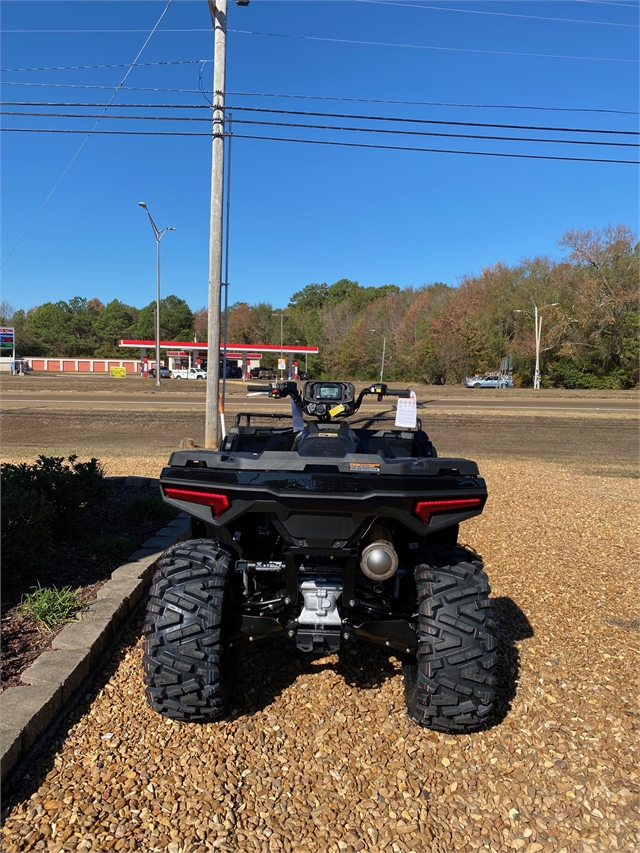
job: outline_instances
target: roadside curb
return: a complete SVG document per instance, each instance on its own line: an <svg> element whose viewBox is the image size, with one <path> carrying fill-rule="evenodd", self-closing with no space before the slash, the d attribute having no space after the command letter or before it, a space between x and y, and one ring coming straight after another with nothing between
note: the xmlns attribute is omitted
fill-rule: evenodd
<svg viewBox="0 0 640 853"><path fill-rule="evenodd" d="M183 513L145 542L127 561L112 572L111 579L98 590L96 598L89 602L79 621L67 624L53 641L51 650L44 651L21 675L22 685L9 687L0 694L0 782L4 780L62 711L66 711L80 694L81 689L93 673L95 664L110 647L124 622L143 597L153 575L158 558L167 548L186 537L190 523L189 517Z"/></svg>

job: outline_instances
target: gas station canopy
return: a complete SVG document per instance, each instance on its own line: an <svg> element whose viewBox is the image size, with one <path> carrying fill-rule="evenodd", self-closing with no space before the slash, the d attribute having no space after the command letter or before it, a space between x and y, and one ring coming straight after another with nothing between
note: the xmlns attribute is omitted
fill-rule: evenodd
<svg viewBox="0 0 640 853"><path fill-rule="evenodd" d="M242 344L227 342L227 353L278 353L310 355L318 354L318 347L297 345L293 346L255 343L249 344ZM160 341L161 349L181 350L187 352L198 352L207 353L207 342ZM137 348L153 350L155 346L155 340L130 340L124 339L119 341L119 348ZM220 347L221 354L224 348L221 342Z"/></svg>

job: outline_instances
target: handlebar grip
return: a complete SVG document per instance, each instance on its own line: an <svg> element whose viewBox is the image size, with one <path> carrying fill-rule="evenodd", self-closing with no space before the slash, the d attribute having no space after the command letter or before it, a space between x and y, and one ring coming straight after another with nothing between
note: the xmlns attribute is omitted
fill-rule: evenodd
<svg viewBox="0 0 640 853"><path fill-rule="evenodd" d="M270 392L272 388L268 385L247 385L247 392Z"/></svg>
<svg viewBox="0 0 640 853"><path fill-rule="evenodd" d="M395 390L387 388L386 392L386 396L409 397L410 395L410 389L402 390Z"/></svg>

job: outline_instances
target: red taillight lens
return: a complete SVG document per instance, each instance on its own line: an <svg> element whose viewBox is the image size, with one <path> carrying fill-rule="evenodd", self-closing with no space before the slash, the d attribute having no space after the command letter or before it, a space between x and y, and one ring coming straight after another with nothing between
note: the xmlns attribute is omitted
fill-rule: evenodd
<svg viewBox="0 0 640 853"><path fill-rule="evenodd" d="M457 498L445 500L439 500L437 499L417 502L414 507L413 511L425 524L429 525L432 515L437 513L461 511L480 507L482 503L482 497L473 497L469 498Z"/></svg>
<svg viewBox="0 0 640 853"><path fill-rule="evenodd" d="M213 517L216 518L228 509L232 505L229 499L226 495L212 492L179 488L171 486L163 486L164 490L165 496L171 498L199 504L211 507Z"/></svg>

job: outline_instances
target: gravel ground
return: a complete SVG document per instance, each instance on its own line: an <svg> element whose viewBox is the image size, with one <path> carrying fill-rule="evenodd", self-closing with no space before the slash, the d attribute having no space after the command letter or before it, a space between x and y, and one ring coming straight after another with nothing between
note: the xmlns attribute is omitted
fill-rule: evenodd
<svg viewBox="0 0 640 853"><path fill-rule="evenodd" d="M118 653L52 748L31 772L4 812L3 850L167 851L171 853L212 850L317 853L324 851L431 851L522 851L526 853L593 853L640 850L640 782L636 720L638 656L637 566L638 488L633 476L594 476L562 463L481 460L491 495L484 516L463 525L462 538L483 555L491 583L504 657L496 718L485 732L455 737L418 728L405 715L399 661L379 648L361 645L361 653L314 658L287 652L286 644L258 644L243 651L233 719L203 726L168 721L149 710L143 696L140 621L124 637ZM146 458L139 471L129 459L127 473L148 474L165 462ZM125 460L104 460L109 474L118 474Z"/></svg>

